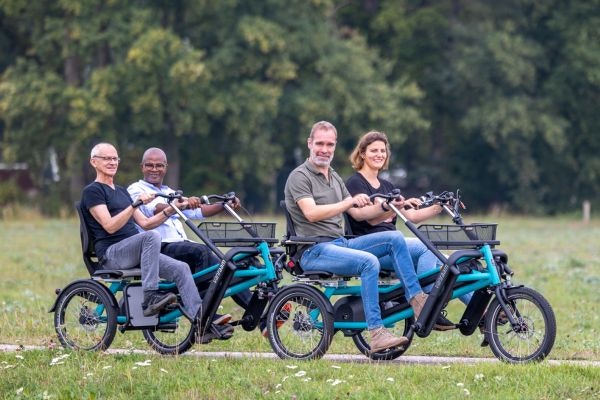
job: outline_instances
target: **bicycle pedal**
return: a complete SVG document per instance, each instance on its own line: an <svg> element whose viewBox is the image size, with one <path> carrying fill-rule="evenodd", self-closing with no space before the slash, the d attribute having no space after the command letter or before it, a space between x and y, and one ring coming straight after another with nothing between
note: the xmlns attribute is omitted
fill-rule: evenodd
<svg viewBox="0 0 600 400"><path fill-rule="evenodd" d="M204 335L199 335L199 332L197 332L196 343L203 344L210 343L213 339L222 340L226 340L230 339L233 335L234 329L230 324L222 325L218 325L212 324L208 330Z"/></svg>

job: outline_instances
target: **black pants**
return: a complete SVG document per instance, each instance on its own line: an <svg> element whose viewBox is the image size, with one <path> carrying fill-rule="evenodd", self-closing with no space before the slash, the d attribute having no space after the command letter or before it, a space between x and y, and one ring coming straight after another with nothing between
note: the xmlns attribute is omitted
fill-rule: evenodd
<svg viewBox="0 0 600 400"><path fill-rule="evenodd" d="M192 273L195 273L220 262L219 258L205 245L196 242L188 241L181 241L177 242L163 242L161 246L161 253L188 264ZM248 290L247 290L231 297L238 305L246 309L253 294Z"/></svg>

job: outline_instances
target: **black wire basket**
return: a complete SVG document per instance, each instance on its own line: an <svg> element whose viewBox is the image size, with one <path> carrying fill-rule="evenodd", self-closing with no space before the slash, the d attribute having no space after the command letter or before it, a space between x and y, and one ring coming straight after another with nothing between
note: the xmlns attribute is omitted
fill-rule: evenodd
<svg viewBox="0 0 600 400"><path fill-rule="evenodd" d="M493 247L501 243L496 240L496 234L497 224L481 223L475 223L467 225L447 225L425 224L418 227L418 230L422 233L439 249L464 249L477 248L487 244Z"/></svg>
<svg viewBox="0 0 600 400"><path fill-rule="evenodd" d="M237 222L205 222L198 224L199 229L204 232L213 243L218 246L235 247L241 247L253 245L264 241L270 246L278 242L275 236L276 223L248 222L239 223Z"/></svg>

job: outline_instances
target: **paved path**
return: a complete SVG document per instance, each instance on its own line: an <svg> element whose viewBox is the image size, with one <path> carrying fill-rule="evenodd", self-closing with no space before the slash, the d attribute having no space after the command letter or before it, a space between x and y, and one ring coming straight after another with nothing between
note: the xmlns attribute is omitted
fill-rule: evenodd
<svg viewBox="0 0 600 400"><path fill-rule="evenodd" d="M497 358L454 357L430 356L408 356L403 356L391 361L384 361L385 363L404 364L424 364L433 365L462 363L463 364L494 363L500 362ZM184 356L210 358L243 358L278 359L277 355L273 353L241 352L204 352L196 350L192 350L182 355ZM365 363L375 362L362 355L326 354L322 359L338 362ZM578 360L546 360L543 362L552 365L570 365L600 367L600 361ZM44 350L43 346L24 346L0 344L0 351L7 352L35 350ZM113 354L152 354L156 355L157 353L151 350L141 350L109 349L106 353Z"/></svg>

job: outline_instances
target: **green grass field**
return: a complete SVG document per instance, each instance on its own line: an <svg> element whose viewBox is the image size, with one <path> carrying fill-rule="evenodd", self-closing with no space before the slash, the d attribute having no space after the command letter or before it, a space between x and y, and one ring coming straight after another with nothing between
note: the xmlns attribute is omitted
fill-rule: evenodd
<svg viewBox="0 0 600 400"><path fill-rule="evenodd" d="M54 291L75 279L88 277L81 259L77 221L73 219L28 221L3 220L0 238L0 343L44 346L48 350L0 354L0 398L254 398L263 396L275 398L459 398L600 398L600 367L554 366L545 363L523 366L493 364L430 366L359 363L336 364L330 361L294 362L278 360L171 358L154 355L114 355L65 352L57 346L51 315L47 312L55 298ZM585 225L578 221L565 218L538 219L519 217L467 218L468 221L482 220L499 222L498 235L515 275L514 280L538 290L548 299L556 314L558 331L551 359L600 360L600 245L600 224L595 222ZM480 347L481 335L465 337L456 332L433 332L427 339L416 338L406 354L481 357L493 357L489 349ZM232 339L194 347L196 352L221 350L271 352L269 344L257 331L248 332L238 329ZM148 350L140 332L117 333L112 348ZM336 334L329 353L359 354L351 340ZM462 311L461 304L450 304L449 317L456 320ZM223 310L239 316L241 311L230 301L224 301ZM282 219L277 216L279 237L283 231ZM255 220L272 221L273 217L256 217Z"/></svg>

